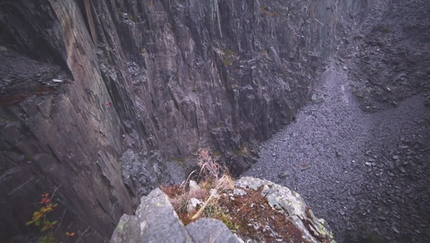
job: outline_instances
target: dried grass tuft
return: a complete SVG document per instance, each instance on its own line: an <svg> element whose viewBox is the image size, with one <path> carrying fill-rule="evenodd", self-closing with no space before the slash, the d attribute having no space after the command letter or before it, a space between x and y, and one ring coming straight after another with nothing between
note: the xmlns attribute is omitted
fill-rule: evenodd
<svg viewBox="0 0 430 243"><path fill-rule="evenodd" d="M199 178L204 178L213 177L217 180L222 171L222 167L210 156L209 151L207 148L202 148L204 149L199 149L198 165L200 168Z"/></svg>
<svg viewBox="0 0 430 243"><path fill-rule="evenodd" d="M219 179L215 181L215 187L217 190L218 191L233 190L234 188L234 182L231 176L227 174L223 174Z"/></svg>

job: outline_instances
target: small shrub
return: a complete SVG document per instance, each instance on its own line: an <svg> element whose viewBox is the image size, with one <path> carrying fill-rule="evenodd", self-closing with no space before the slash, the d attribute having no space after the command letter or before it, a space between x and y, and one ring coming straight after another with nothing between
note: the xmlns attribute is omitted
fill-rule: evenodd
<svg viewBox="0 0 430 243"><path fill-rule="evenodd" d="M30 225L34 225L40 229L40 231L43 235L39 239L38 243L52 243L56 242L54 235L55 231L58 229L59 225L57 225L58 221L51 221L47 218L48 213L55 211L53 209L59 205L52 203L52 197L54 196L49 197L49 193L44 193L40 202L38 203L42 205L40 209L34 212L31 220L25 223L28 227ZM65 242L67 242L67 239L74 236L76 234L73 232L66 232L65 234L67 238Z"/></svg>
<svg viewBox="0 0 430 243"><path fill-rule="evenodd" d="M235 53L230 49L225 49L223 52L224 56L223 63L225 66L231 66L232 64L232 60L231 58L235 56Z"/></svg>
<svg viewBox="0 0 430 243"><path fill-rule="evenodd" d="M233 56L236 54L230 49L225 49L224 52L225 55L229 56Z"/></svg>
<svg viewBox="0 0 430 243"><path fill-rule="evenodd" d="M200 149L198 156L198 164L200 168L200 173L197 168L193 173L199 174L200 180L198 185L190 180L190 175L187 179L181 186L166 187L162 189L169 197L169 199L182 223L186 225L203 217L207 217L217 219L221 221L233 232L244 239L249 239L255 242L297 242L310 243L303 238L302 231L294 225L289 215L284 211L272 207L269 203L267 198L262 194L264 187L260 186L257 190L241 188L244 193L235 193L234 182L229 174L227 169L221 166L212 158L208 149ZM309 206L307 207L305 221L312 217ZM244 142L239 150L241 154L245 153L246 145ZM328 243L327 239L321 238L319 242Z"/></svg>
<svg viewBox="0 0 430 243"><path fill-rule="evenodd" d="M232 64L232 62L230 58L229 57L225 57L227 58L224 58L223 63L225 66L231 66Z"/></svg>

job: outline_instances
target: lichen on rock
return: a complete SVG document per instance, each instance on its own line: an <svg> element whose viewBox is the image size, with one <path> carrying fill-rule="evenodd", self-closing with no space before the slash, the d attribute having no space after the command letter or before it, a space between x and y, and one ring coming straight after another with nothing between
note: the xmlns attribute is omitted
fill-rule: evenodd
<svg viewBox="0 0 430 243"><path fill-rule="evenodd" d="M298 192L293 191L286 187L274 183L270 181L260 179L251 177L243 177L234 184L238 187L245 188L251 188L253 189L263 187L261 194L267 198L269 205L276 209L279 209L285 212L286 216L290 218L292 222L303 234L303 238L310 242L335 242L333 234L325 220L316 218L311 209L306 204Z"/></svg>
<svg viewBox="0 0 430 243"><path fill-rule="evenodd" d="M159 189L155 189L147 196L142 197L141 204L136 212L136 216L124 215L114 232L110 243L123 242L179 242L178 238L188 243L191 238L197 243L211 239L215 242L270 242L274 241L283 242L335 243L333 235L325 220L316 218L299 194L287 188L269 181L248 177L244 177L234 182L234 188L227 188L221 189L217 187L210 189L211 193L196 193L196 191L210 190L208 188L204 189L191 180L188 191L177 187L168 187L162 188L168 195ZM196 199L205 203L195 204ZM212 181L212 186L217 185L216 181ZM188 210L192 206L195 210ZM199 194L198 199L194 197Z"/></svg>

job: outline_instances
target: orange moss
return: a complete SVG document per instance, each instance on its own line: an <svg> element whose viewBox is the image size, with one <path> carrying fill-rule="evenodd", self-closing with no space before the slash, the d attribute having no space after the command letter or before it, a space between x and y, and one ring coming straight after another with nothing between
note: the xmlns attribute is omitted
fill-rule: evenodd
<svg viewBox="0 0 430 243"><path fill-rule="evenodd" d="M270 242L276 242L280 241L285 242L301 242L308 243L302 237L302 232L294 225L289 217L282 211L272 208L265 197L261 195L262 187L256 191L249 189L245 189L246 194L242 196L237 195L233 195L233 190L225 190L220 193L220 197L212 202L210 206L206 207L200 217L205 217L214 218L220 220L231 230L245 239L249 238L257 241ZM179 197L188 201L189 195L177 186L164 187L163 190L171 199L172 203L176 204ZM179 207L174 207L181 221L186 225L198 219L199 218L192 219L196 212L189 212L185 211L186 205ZM208 195L202 200L205 201L210 196ZM196 210L200 209L197 206ZM182 191L184 194L180 194Z"/></svg>
<svg viewBox="0 0 430 243"><path fill-rule="evenodd" d="M261 195L262 187L256 191L252 190L245 190L246 194L242 196L235 196L234 199L228 194L223 195L219 201L220 207L229 212L232 217L232 223L238 226L237 234L246 238L250 238L254 240L266 242L277 242L280 240L283 242L308 242L303 240L301 231L291 222L290 218L280 211L271 207L265 197Z"/></svg>
<svg viewBox="0 0 430 243"><path fill-rule="evenodd" d="M173 186L169 186L161 187L161 189L169 198L173 198L184 193L184 189L178 185L171 185Z"/></svg>
<svg viewBox="0 0 430 243"><path fill-rule="evenodd" d="M247 192L243 195L235 195L233 180L229 175L227 170L214 161L206 148L199 151L198 165L200 166L199 179L199 188L188 189L186 187L174 186L163 187L162 189L169 197L170 201L183 224L186 225L202 217L213 218L220 220L232 231L244 239L251 239L260 242L294 242L309 243L303 239L301 230L296 227L287 213L282 210L272 208L269 204L267 198L261 194L263 187L261 187L257 190L247 189L241 189ZM302 221L309 227L313 227L309 224L311 216L310 209L306 208L306 218ZM191 207L188 204L191 198L199 199L202 203L198 204L195 208ZM215 194L208 192L215 189Z"/></svg>

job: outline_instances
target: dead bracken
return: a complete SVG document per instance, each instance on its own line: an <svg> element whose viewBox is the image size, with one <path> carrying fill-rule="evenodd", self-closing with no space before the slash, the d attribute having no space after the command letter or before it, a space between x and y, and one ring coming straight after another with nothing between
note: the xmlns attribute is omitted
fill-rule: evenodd
<svg viewBox="0 0 430 243"><path fill-rule="evenodd" d="M234 233L244 239L249 239L261 242L309 242L302 238L302 233L292 222L285 212L272 208L269 204L267 199L261 193L263 186L257 190L247 189L242 189L247 193L242 195L236 195L232 189L224 190L219 193L218 197L207 204L198 218L193 216L203 207L199 204L193 209L189 210L188 203L191 198L195 198L204 202L208 201L210 195L208 189L202 188L199 190L184 191L180 186L169 186L162 189L168 196L178 215L182 222L186 225L202 217L214 218L220 220ZM203 185L209 182L205 181Z"/></svg>
<svg viewBox="0 0 430 243"><path fill-rule="evenodd" d="M292 223L291 219L285 211L271 207L266 197L262 195L263 185L256 190L250 189L242 189L241 193L235 192L232 178L228 175L227 171L223 170L223 175L219 176L221 167L213 161L209 155L207 150L201 150L199 159L205 163L200 163L201 170L198 174L205 175L204 179L200 181L199 185L193 181L189 181L189 187L176 185L161 188L167 196L183 224L186 225L203 217L212 218L220 220L233 232L243 239L249 239L253 241L264 242L300 242L307 243L303 236L301 231ZM302 219L305 225L307 219ZM324 242L324 237L319 241Z"/></svg>

